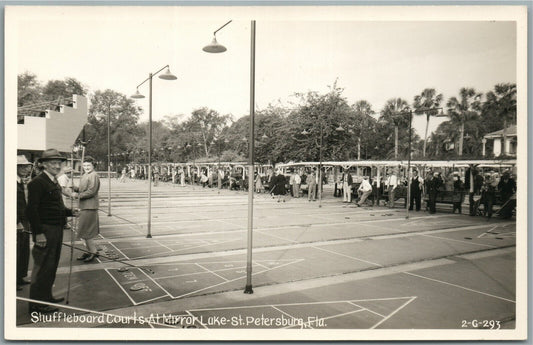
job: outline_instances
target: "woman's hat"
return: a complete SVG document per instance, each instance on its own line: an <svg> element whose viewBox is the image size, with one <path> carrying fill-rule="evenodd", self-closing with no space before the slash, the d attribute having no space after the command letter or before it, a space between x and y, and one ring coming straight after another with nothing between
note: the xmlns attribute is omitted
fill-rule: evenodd
<svg viewBox="0 0 533 345"><path fill-rule="evenodd" d="M17 165L33 165L32 163L27 160L26 156L22 155L18 155L17 158Z"/></svg>
<svg viewBox="0 0 533 345"><path fill-rule="evenodd" d="M66 161L67 159L61 155L57 149L48 149L44 151L40 159L38 160L41 162L51 160L57 160Z"/></svg>
<svg viewBox="0 0 533 345"><path fill-rule="evenodd" d="M85 162L94 163L95 161L95 159L91 156L88 155L84 157L83 162L83 163Z"/></svg>

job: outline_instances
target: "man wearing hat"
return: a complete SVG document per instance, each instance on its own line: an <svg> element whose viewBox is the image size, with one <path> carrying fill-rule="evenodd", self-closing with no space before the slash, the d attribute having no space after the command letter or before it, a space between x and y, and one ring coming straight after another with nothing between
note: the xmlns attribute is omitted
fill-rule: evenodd
<svg viewBox="0 0 533 345"><path fill-rule="evenodd" d="M59 303L65 298L54 298L52 290L60 257L63 237L63 230L67 216L73 216L72 211L64 206L61 189L56 177L62 169L62 163L67 160L55 149L49 149L44 151L39 161L43 167L43 172L35 177L28 185L28 203L26 209L26 215L30 223L34 244L32 251L34 262L30 290L30 299L46 302ZM30 302L29 313L53 313L58 309L44 304Z"/></svg>
<svg viewBox="0 0 533 345"><path fill-rule="evenodd" d="M30 252L30 245L29 236L30 232L29 223L26 217L25 212L27 201L27 191L26 180L30 173L32 165L32 163L28 161L24 155L18 155L17 158L17 291L22 290L22 286L31 283L23 278L27 276Z"/></svg>

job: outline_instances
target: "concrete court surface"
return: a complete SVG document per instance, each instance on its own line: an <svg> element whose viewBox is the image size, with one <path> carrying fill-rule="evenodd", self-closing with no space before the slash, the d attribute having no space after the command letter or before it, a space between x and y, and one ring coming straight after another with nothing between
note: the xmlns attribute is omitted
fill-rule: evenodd
<svg viewBox="0 0 533 345"><path fill-rule="evenodd" d="M305 198L286 198L286 202L278 202L265 194L255 194L254 205L253 294L242 294L246 280L247 192L241 192L161 183L152 189L152 239L146 238L147 206L147 181L112 182L112 216L107 216L107 180L102 178L99 246L102 257L89 265L73 260L69 305L58 304L65 315L85 315L86 319L75 321L33 320L27 313L28 286L17 295L17 325L21 327L113 327L264 328L431 329L514 328L515 310L515 250L516 222L454 214L444 205L436 215L415 211L407 220L400 201L395 209L382 207L356 207L332 196L327 187L321 207ZM67 289L70 249L64 246L54 289L55 296L65 296ZM125 264L111 260L118 259L135 266L119 271ZM70 231L64 231L64 243L70 244ZM102 315L112 315L115 319L97 319ZM142 323L130 315L149 321ZM84 248L81 242L75 242L76 247ZM74 249L74 257L82 253Z"/></svg>

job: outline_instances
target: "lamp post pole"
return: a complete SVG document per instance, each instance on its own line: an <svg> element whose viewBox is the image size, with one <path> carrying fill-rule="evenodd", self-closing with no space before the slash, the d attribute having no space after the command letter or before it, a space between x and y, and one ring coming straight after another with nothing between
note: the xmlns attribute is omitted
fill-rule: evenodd
<svg viewBox="0 0 533 345"><path fill-rule="evenodd" d="M322 118L321 116L320 125L320 135L319 156L319 186L318 190L319 198L319 206L317 207L321 208L322 207L321 203L322 199L323 179L322 174L322 157L323 137L323 123Z"/></svg>
<svg viewBox="0 0 533 345"><path fill-rule="evenodd" d="M252 267L253 227L253 190L254 168L254 128L255 106L255 40L256 20L251 20L251 45L250 68L250 119L249 150L248 167L249 171L248 176L248 218L247 247L246 284L244 293L251 294L253 293L251 275L252 277ZM203 48L203 51L210 53L221 53L227 50L224 46L219 44L216 40L216 33L230 23L233 20L230 20L213 33L214 37L211 43Z"/></svg>
<svg viewBox="0 0 533 345"><path fill-rule="evenodd" d="M107 119L107 149L108 159L107 163L108 167L108 216L111 216L111 158L110 131L110 127L111 107L109 104L108 108Z"/></svg>
<svg viewBox="0 0 533 345"><path fill-rule="evenodd" d="M152 81L153 75L151 72L149 75L149 140L148 163L148 210L147 233L147 238L152 238L151 231L151 205L152 171L151 162L152 146L153 145L152 138Z"/></svg>
<svg viewBox="0 0 533 345"><path fill-rule="evenodd" d="M137 92L130 97L137 99L145 97L139 93L138 88L142 85L147 81L149 82L149 139L148 162L148 210L147 233L147 238L152 238L151 229L151 199L152 177L152 169L151 165L152 161L152 81L153 77L159 73L164 69L167 68L164 74L158 76L162 79L167 80L174 80L178 78L170 73L169 66L168 64L154 73L149 73L148 79L146 79L137 86Z"/></svg>
<svg viewBox="0 0 533 345"><path fill-rule="evenodd" d="M248 198L248 227L247 250L247 278L244 293L250 294L253 293L251 276L252 274L252 262L253 232L253 190L254 176L254 128L255 106L255 26L256 22L252 19L251 24L251 49L250 72L250 134L249 151Z"/></svg>

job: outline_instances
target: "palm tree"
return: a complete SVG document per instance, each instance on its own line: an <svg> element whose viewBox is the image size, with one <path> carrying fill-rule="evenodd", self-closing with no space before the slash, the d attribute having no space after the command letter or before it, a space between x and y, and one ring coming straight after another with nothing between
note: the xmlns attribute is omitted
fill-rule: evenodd
<svg viewBox="0 0 533 345"><path fill-rule="evenodd" d="M360 126L359 127L358 139L357 148L357 159L360 160L361 158L361 139L364 133L367 133L368 131L369 118L374 112L370 103L365 100L360 100L353 105L353 109L359 121Z"/></svg>
<svg viewBox="0 0 533 345"><path fill-rule="evenodd" d="M432 88L425 88L420 95L415 96L413 105L416 112L417 110L426 109L439 108L443 98L443 94L436 94L436 90ZM426 155L427 136L430 117L438 114L438 110L432 110L430 111L420 111L420 115L425 113L426 117L426 123L424 140L423 147L423 157L427 156Z"/></svg>
<svg viewBox="0 0 533 345"><path fill-rule="evenodd" d="M387 101L381 113L380 120L390 123L394 125L395 142L394 151L394 158L397 159L398 157L398 128L401 124L407 126L409 121L409 114L405 114L405 112L409 111L409 106L407 101L400 98L395 98Z"/></svg>
<svg viewBox="0 0 533 345"><path fill-rule="evenodd" d="M460 100L455 97L451 97L446 104L448 113L453 123L460 124L460 134L458 155L462 157L463 151L464 132L465 122L467 120L477 116L481 103L480 101L482 94L476 92L474 88L461 88L459 93L460 95Z"/></svg>

